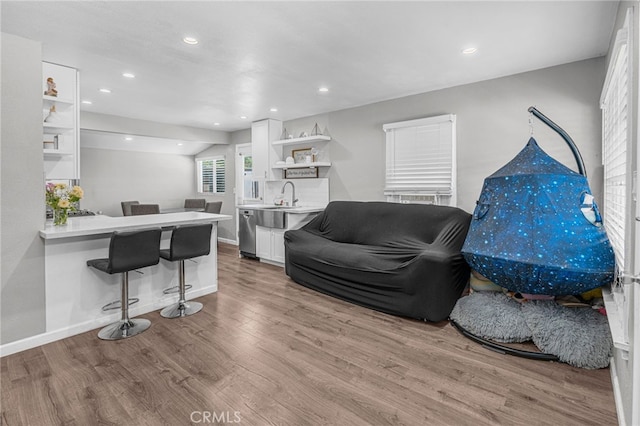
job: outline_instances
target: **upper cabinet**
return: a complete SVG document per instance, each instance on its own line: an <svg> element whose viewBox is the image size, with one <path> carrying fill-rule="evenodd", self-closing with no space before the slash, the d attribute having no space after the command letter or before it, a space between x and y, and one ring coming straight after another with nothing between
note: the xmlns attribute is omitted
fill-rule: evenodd
<svg viewBox="0 0 640 426"><path fill-rule="evenodd" d="M78 70L69 67L43 62L42 87L42 113L44 169L46 180L60 180L79 179L79 109Z"/></svg>
<svg viewBox="0 0 640 426"><path fill-rule="evenodd" d="M282 132L282 121L271 119L266 119L257 122L253 122L251 130L252 138L253 178L259 180L269 180L280 179L282 176L276 176L272 166L276 161L280 160L282 153L282 147L271 143L279 139Z"/></svg>

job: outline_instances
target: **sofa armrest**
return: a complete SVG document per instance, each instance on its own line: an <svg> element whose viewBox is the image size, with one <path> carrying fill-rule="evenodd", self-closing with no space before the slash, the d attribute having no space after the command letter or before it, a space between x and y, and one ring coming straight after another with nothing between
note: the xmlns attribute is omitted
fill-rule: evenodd
<svg viewBox="0 0 640 426"><path fill-rule="evenodd" d="M322 221L324 216L324 212L322 212L317 215L310 221L299 229L318 234L320 233L320 229Z"/></svg>

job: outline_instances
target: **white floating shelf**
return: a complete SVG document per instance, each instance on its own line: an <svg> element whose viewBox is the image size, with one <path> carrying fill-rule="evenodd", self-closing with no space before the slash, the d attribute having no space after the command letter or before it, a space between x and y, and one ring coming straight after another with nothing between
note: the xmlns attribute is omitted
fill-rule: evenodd
<svg viewBox="0 0 640 426"><path fill-rule="evenodd" d="M69 156L73 155L73 152L62 151L57 149L43 149L43 154L46 156L54 156L56 157Z"/></svg>
<svg viewBox="0 0 640 426"><path fill-rule="evenodd" d="M44 122L43 125L44 133L51 133L64 132L74 130L74 127L51 123Z"/></svg>
<svg viewBox="0 0 640 426"><path fill-rule="evenodd" d="M277 169L286 169L305 168L326 167L330 167L332 163L328 162L313 162L311 163L305 163L285 164L281 164L273 165L272 168Z"/></svg>
<svg viewBox="0 0 640 426"><path fill-rule="evenodd" d="M309 136L296 138L288 139L273 141L271 145L287 145L298 144L318 142L324 142L332 140L330 136L322 135L315 135L313 136Z"/></svg>
<svg viewBox="0 0 640 426"><path fill-rule="evenodd" d="M53 103L58 104L64 104L73 105L74 101L70 99L65 99L52 96L43 95L43 102L45 102L49 104Z"/></svg>

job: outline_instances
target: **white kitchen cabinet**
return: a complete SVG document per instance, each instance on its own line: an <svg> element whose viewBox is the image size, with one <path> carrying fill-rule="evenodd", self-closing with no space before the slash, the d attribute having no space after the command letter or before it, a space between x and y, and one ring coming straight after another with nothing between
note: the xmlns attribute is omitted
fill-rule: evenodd
<svg viewBox="0 0 640 426"><path fill-rule="evenodd" d="M261 180L269 180L280 179L281 175L276 176L276 171L272 170L272 165L282 157L282 147L278 145L273 145L272 142L280 138L282 131L282 121L270 119L266 119L252 123L252 149L253 175L254 179Z"/></svg>
<svg viewBox="0 0 640 426"><path fill-rule="evenodd" d="M62 180L79 179L80 175L79 156L79 144L78 71L69 67L43 62L42 88L43 98L42 108L43 114L43 150L45 179L50 180ZM54 96L46 94L49 88L47 82L49 78L53 79L58 94Z"/></svg>
<svg viewBox="0 0 640 426"><path fill-rule="evenodd" d="M285 260L284 239L284 235L285 229L281 229L258 226L256 228L256 256L262 260L267 261L275 262L283 264Z"/></svg>

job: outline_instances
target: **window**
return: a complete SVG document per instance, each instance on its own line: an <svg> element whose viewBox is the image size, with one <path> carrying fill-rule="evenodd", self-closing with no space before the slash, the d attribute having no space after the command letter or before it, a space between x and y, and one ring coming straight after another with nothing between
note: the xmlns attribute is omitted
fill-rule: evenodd
<svg viewBox="0 0 640 426"><path fill-rule="evenodd" d="M621 341L628 341L628 330L630 283L625 282L625 276L629 276L628 271L630 266L626 261L626 254L630 240L631 219L628 214L629 191L631 174L627 172L629 161L632 123L630 111L631 91L633 75L629 37L631 33L630 26L630 17L628 13L624 26L617 32L601 98L602 120L602 152L604 171L604 190L603 217L608 236L615 253L617 273L611 292L613 305L611 310L607 305L608 316L612 326L612 332L615 343L617 331L622 332Z"/></svg>
<svg viewBox="0 0 640 426"><path fill-rule="evenodd" d="M455 163L456 159L455 150L456 141L455 132L455 115L450 114L438 116L383 125L383 129L386 133L386 176L384 193L389 201L455 205L456 201Z"/></svg>
<svg viewBox="0 0 640 426"><path fill-rule="evenodd" d="M197 189L198 193L221 194L225 193L225 160L224 156L216 157L198 158L196 159L197 169Z"/></svg>

